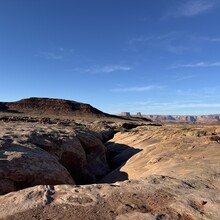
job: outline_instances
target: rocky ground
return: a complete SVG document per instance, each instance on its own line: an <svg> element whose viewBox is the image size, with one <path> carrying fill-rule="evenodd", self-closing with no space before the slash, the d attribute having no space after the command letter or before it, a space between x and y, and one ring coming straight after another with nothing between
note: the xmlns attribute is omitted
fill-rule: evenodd
<svg viewBox="0 0 220 220"><path fill-rule="evenodd" d="M85 123L70 122L68 126L60 125L35 123L31 122L10 122L0 122L1 129L0 130L0 194L4 194L13 191L41 184L78 184L93 183L105 175L109 172L109 166L106 160L106 148L104 142L113 136L116 128L116 124L103 122Z"/></svg>
<svg viewBox="0 0 220 220"><path fill-rule="evenodd" d="M67 126L18 122L1 122L0 174L1 182L0 211L1 219L158 219L211 219L216 220L220 218L219 212L220 202L220 165L219 161L220 155L220 127L216 126L194 125L168 125L158 126L150 124L130 129L122 128L122 124L102 122L86 123L77 123ZM83 185L75 185L75 182L82 183L96 182L95 184ZM114 137L103 146L105 141L112 136L114 132L117 132Z"/></svg>
<svg viewBox="0 0 220 220"><path fill-rule="evenodd" d="M150 122L116 120L112 118L108 120L94 118L88 120L59 119L53 118L22 116L10 116L6 114L0 117L0 219L48 219L80 219L114 219L121 220L125 219L168 220L219 220L220 194L220 125L166 124L158 124Z"/></svg>

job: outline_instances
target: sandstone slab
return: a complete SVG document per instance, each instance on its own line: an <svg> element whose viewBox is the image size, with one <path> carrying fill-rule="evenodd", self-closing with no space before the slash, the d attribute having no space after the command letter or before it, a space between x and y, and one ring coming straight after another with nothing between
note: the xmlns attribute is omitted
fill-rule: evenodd
<svg viewBox="0 0 220 220"><path fill-rule="evenodd" d="M220 193L212 189L208 189L204 187L196 188L191 187L183 181L173 178L155 175L137 180L133 180L112 184L107 184L83 186L57 185L59 186L37 186L8 194L0 197L0 211L1 219L30 219L61 219L65 220L70 219L74 219L78 220L83 219L111 220L116 219L145 219L149 220L156 219L175 220L173 219L194 220L201 219L208 220L210 219L215 220L219 220L219 207L220 203L219 199Z"/></svg>

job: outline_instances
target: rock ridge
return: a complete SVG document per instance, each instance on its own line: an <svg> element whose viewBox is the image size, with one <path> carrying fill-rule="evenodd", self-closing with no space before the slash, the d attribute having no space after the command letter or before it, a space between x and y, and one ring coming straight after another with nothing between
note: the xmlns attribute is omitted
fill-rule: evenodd
<svg viewBox="0 0 220 220"><path fill-rule="evenodd" d="M15 113L23 113L27 114L46 115L67 116L87 116L106 117L110 117L110 115L99 110L95 108L88 104L67 100L61 99L47 98L43 98L33 97L31 98L23 99L19 101L13 102L0 102L0 111Z"/></svg>

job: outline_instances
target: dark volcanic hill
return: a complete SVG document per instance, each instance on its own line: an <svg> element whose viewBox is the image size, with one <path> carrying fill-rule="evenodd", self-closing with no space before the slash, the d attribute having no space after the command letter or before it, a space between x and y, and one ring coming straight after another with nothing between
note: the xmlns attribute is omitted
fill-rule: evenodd
<svg viewBox="0 0 220 220"><path fill-rule="evenodd" d="M80 116L89 117L114 117L97 109L88 104L67 100L60 99L44 98L37 98L33 97L33 98L22 99L22 100L14 102L0 102L0 111L6 112L17 113L31 114L38 115L44 115L65 116L77 116L82 117Z"/></svg>

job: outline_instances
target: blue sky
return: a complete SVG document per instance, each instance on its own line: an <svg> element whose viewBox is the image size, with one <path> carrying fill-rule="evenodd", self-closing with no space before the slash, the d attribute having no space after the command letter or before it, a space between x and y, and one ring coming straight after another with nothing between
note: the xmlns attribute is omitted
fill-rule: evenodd
<svg viewBox="0 0 220 220"><path fill-rule="evenodd" d="M119 113L123 111L134 113L140 111L144 114L205 114L220 113L220 12L220 0L81 0L0 0L0 101L14 101L29 97L48 97L68 99L88 103L108 113Z"/></svg>

